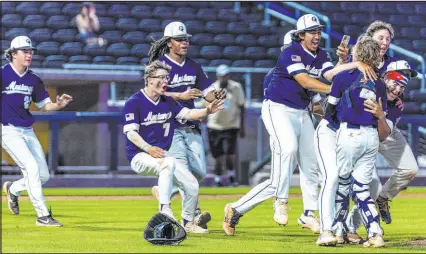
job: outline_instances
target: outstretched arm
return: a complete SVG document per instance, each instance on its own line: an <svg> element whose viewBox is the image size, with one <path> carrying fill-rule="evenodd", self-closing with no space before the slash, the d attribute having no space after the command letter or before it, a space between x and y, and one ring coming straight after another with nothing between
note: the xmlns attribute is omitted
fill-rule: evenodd
<svg viewBox="0 0 426 254"><path fill-rule="evenodd" d="M73 99L70 95L64 94L60 96L58 95L56 98L56 102L54 103L52 102L45 104L43 108L41 109L44 111L55 111L59 110L63 108L70 103Z"/></svg>
<svg viewBox="0 0 426 254"><path fill-rule="evenodd" d="M215 113L223 109L222 106L224 104L224 100L214 100L213 102L209 104L206 108L200 109L192 109L188 111L188 113L183 116L183 119L188 120L200 120L204 119L207 115Z"/></svg>

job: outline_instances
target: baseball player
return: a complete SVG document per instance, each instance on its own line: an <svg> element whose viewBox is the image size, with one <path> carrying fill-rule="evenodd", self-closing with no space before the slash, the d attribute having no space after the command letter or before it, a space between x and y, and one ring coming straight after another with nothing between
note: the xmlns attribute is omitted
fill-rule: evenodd
<svg viewBox="0 0 426 254"><path fill-rule="evenodd" d="M302 189L308 190L303 193L305 211L299 219L298 223L315 231L319 232L319 224L314 212L317 208L318 167L315 156L310 152L314 149L311 137L313 136L314 130L313 124L308 112L307 108L311 101L312 92L329 93L330 87L316 79L322 76L329 80L347 66L341 66L334 68L326 52L319 48L322 26L315 15L308 14L301 17L297 23L297 30L293 38L294 43L283 51L280 55L272 75L271 81L266 91L266 98L262 107L262 117L269 134L273 140L271 147L272 153L271 178L253 188L250 192L234 203L226 205L223 227L227 235L234 235L235 227L241 216L268 198L276 196L274 204L274 219L278 224L286 225L288 221L287 209L288 195L291 177L296 160L300 168L303 185ZM280 147L275 151L274 146Z"/></svg>
<svg viewBox="0 0 426 254"><path fill-rule="evenodd" d="M377 201L380 208L380 203L385 203L387 209L384 211L379 209L382 218L388 225L391 221L391 219L387 202L395 197L415 176L418 170L418 165L411 149L404 137L396 126L402 114L402 108L397 105L399 99L403 94L408 81L411 78L417 76L417 72L410 68L409 64L403 60L399 60L388 65L384 78L387 90L387 112L386 119L392 131L388 138L380 143L379 148L379 153L383 155L386 160L395 170L392 175L385 184L383 188L376 170L373 176L373 180L370 185L372 199ZM359 210L359 206L355 204L346 221L349 232L355 232L361 223L361 219L358 214ZM370 109L374 109L374 105L367 105Z"/></svg>
<svg viewBox="0 0 426 254"><path fill-rule="evenodd" d="M374 202L370 195L369 185L372 179L379 142L385 139L391 132L385 118L386 100L385 86L379 79L374 82L366 80L357 69L343 72L335 77L325 110L326 114L336 119L335 112L336 105L341 101L338 119L341 123L337 133L337 141L336 150L337 166L340 170L338 191L343 194L345 200L349 200L349 190L351 186L361 209L362 219L369 236L363 246L368 247L385 247L379 222L379 216L375 208ZM372 66L378 66L380 62L380 45L369 36L362 36L352 50L353 60L361 61ZM364 109L365 105L372 104L377 100L377 111L374 115L369 109ZM347 210L349 204L343 206ZM352 176L353 183L350 181Z"/></svg>
<svg viewBox="0 0 426 254"><path fill-rule="evenodd" d="M185 25L180 22L171 22L165 28L163 38L153 43L149 53L150 61L159 60L164 61L172 67L170 74L171 79L167 88L166 95L170 96L187 108L194 109L194 99L201 97L210 102L217 98L223 97L223 93L219 95L210 90L210 86L213 82L209 79L203 71L200 64L187 57L189 43L189 39L192 35L188 34ZM200 121L188 121L184 124L178 124L174 134L172 144L169 151L177 160L184 164L197 179L199 182L203 180L206 174L206 164L204 147L200 127ZM200 207L198 201L196 210L197 216L196 221L198 225L207 228L206 223L212 219L208 212L201 213ZM157 187L153 186L153 194L156 195Z"/></svg>
<svg viewBox="0 0 426 254"><path fill-rule="evenodd" d="M1 117L2 131L1 137L2 141L2 146L5 150L13 159L20 168L23 174L23 178L13 182L4 182L3 189L6 194L9 208L13 214L19 215L19 206L18 199L22 191L27 190L30 199L37 214L36 226L54 226L58 227L63 226L60 222L53 218L51 212L47 207L42 191L42 185L49 180L50 176L44 153L41 145L36 136L32 127L34 120L29 110L31 102L35 103L37 107L45 111L53 111L60 110L72 101L72 97L66 94L57 97L55 103L52 102L46 90L42 81L29 67L31 64L34 51L30 38L23 36L19 36L14 38L11 42L10 48L5 51L5 55L9 63L2 67L2 92L1 107L2 113Z"/></svg>
<svg viewBox="0 0 426 254"><path fill-rule="evenodd" d="M170 79L169 73L171 66L161 61L156 60L146 66L144 74L145 87L133 95L126 101L123 112L124 120L123 132L127 137L126 151L132 170L141 175L158 175L160 212L167 214L174 219L173 213L170 207L171 191L174 178L176 183L185 194L182 212L183 224L187 232L196 233L208 233L207 229L202 228L195 224L194 219L199 187L197 180L185 167L181 162L173 157L169 150L178 121L182 122L202 119L208 115L217 112L224 101L215 100L204 109L189 109L179 104L172 98L164 95Z"/></svg>

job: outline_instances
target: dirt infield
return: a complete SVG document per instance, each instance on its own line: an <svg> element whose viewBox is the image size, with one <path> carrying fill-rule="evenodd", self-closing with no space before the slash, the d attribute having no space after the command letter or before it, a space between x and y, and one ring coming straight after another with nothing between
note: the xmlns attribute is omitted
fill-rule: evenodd
<svg viewBox="0 0 426 254"><path fill-rule="evenodd" d="M407 243L408 246L410 246L425 247L426 249L426 239L417 239L419 240L414 240Z"/></svg>
<svg viewBox="0 0 426 254"><path fill-rule="evenodd" d="M54 201L75 200L75 201L82 200L154 200L154 196L46 196L44 199ZM223 199L238 199L244 195L242 194L236 194L232 195L200 195L200 199L208 200ZM397 196L400 198L426 198L426 193L402 193ZM303 196L300 194L290 194L288 198L300 198ZM20 200L28 200L28 196L23 196L25 197L20 197ZM182 198L178 195L173 198L179 200ZM2 196L2 200L6 200L6 196Z"/></svg>

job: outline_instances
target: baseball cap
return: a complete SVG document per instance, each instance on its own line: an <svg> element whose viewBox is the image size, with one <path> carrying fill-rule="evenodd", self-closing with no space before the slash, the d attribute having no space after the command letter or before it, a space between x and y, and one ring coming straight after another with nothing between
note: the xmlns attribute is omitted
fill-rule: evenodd
<svg viewBox="0 0 426 254"><path fill-rule="evenodd" d="M229 66L224 64L220 65L219 65L216 70L216 75L219 76L224 76L231 72Z"/></svg>
<svg viewBox="0 0 426 254"><path fill-rule="evenodd" d="M292 43L292 34L296 32L298 30L290 30L290 31L286 33L283 39L283 45L288 45Z"/></svg>
<svg viewBox="0 0 426 254"><path fill-rule="evenodd" d="M170 22L165 28L164 33L164 37L190 37L193 35L188 34L187 31L186 26L181 22Z"/></svg>
<svg viewBox="0 0 426 254"><path fill-rule="evenodd" d="M403 60L397 60L399 61L391 62L387 67L387 68L386 72L395 71L405 72L409 73L410 77L409 78L415 77L418 75L417 71L414 70L410 68L410 66L407 61Z"/></svg>
<svg viewBox="0 0 426 254"><path fill-rule="evenodd" d="M10 48L13 49L22 49L27 48L36 49L32 45L31 39L26 36L17 36L11 41L11 45Z"/></svg>
<svg viewBox="0 0 426 254"><path fill-rule="evenodd" d="M306 14L299 18L297 22L297 31L308 31L313 30L324 27L324 25L321 25L319 21L318 17L312 14Z"/></svg>

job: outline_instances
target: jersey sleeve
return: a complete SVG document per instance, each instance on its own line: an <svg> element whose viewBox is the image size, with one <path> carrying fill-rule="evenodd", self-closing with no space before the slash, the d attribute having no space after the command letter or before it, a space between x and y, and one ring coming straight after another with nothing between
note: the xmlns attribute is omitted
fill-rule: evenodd
<svg viewBox="0 0 426 254"><path fill-rule="evenodd" d="M173 118L175 118L179 123L184 124L186 121L185 116L189 113L190 109L187 108L182 106L179 102L175 101L174 99L170 97L169 99L169 103L173 114Z"/></svg>
<svg viewBox="0 0 426 254"><path fill-rule="evenodd" d="M339 102L343 91L341 90L342 84L342 82L339 74L338 74L333 77L331 88L331 90L328 99L328 103L335 105L337 105Z"/></svg>
<svg viewBox="0 0 426 254"><path fill-rule="evenodd" d="M32 101L35 102L35 103L38 108L42 108L47 104L52 102L46 89L45 88L44 84L41 79L37 77L37 82L34 87L34 89L32 95Z"/></svg>
<svg viewBox="0 0 426 254"><path fill-rule="evenodd" d="M321 75L324 79L324 74L328 71L334 68L334 64L332 62L330 54L328 52L324 52L325 54L324 53L325 58L324 59L324 63L322 64Z"/></svg>
<svg viewBox="0 0 426 254"><path fill-rule="evenodd" d="M208 92L209 92L215 88L211 86L213 82L209 79L207 75L203 70L201 66L202 65L197 64L197 81L195 87L202 91L204 97Z"/></svg>
<svg viewBox="0 0 426 254"><path fill-rule="evenodd" d="M306 69L306 67L302 61L302 57L300 53L297 51L291 50L290 48L281 52L280 56L277 62L277 66L288 72L288 74L294 76L301 73L308 73Z"/></svg>
<svg viewBox="0 0 426 254"><path fill-rule="evenodd" d="M123 133L125 134L130 131L137 131L138 133L140 126L138 120L139 122L140 116L139 118L140 112L138 108L137 109L137 104L133 101L135 100L129 99L131 100L126 101L123 111L123 118L124 122L123 129Z"/></svg>

